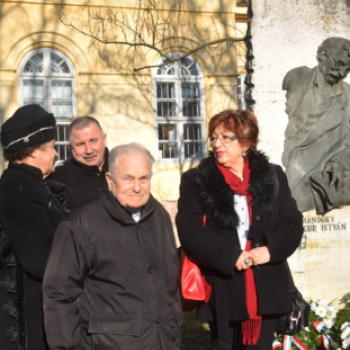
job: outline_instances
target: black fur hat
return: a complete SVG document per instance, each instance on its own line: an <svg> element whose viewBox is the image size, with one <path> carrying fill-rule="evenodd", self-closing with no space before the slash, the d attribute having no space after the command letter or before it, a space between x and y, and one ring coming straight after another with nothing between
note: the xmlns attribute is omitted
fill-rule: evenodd
<svg viewBox="0 0 350 350"><path fill-rule="evenodd" d="M3 123L0 134L1 140L1 145L4 150L11 150L35 147L55 139L56 133L56 123L53 114L49 113L38 104L30 104L19 108L14 114L13 116Z"/></svg>

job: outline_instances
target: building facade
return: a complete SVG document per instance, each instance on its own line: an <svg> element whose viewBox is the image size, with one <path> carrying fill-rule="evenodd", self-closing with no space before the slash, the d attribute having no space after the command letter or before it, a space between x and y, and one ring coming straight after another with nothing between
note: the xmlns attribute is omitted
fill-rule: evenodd
<svg viewBox="0 0 350 350"><path fill-rule="evenodd" d="M90 115L97 118L106 132L109 148L128 142L139 142L149 149L156 159L153 183L153 193L159 200L177 200L180 176L182 172L195 165L207 153L206 128L209 118L225 108L236 108L240 101L245 52L243 43L230 40L219 40L244 36L247 22L246 7L236 6L235 1L154 1L111 1L97 0L89 2L74 0L50 0L14 1L0 0L0 119L1 123L11 116L18 107L30 103L38 103L55 115L58 124L56 145L61 161L70 156L68 144L68 126L71 120L79 116ZM187 52L192 52L189 56L177 59ZM1 158L1 171L6 166ZM216 40L216 45L206 45ZM161 52L169 56L162 58Z"/></svg>

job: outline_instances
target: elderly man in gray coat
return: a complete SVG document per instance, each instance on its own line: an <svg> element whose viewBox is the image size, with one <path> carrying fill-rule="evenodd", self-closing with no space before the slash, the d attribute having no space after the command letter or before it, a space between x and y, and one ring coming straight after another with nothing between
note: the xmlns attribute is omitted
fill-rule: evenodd
<svg viewBox="0 0 350 350"><path fill-rule="evenodd" d="M98 198L75 210L57 229L44 278L44 311L45 325L48 343L51 349L84 350L96 349L103 350L173 350L180 349L180 326L182 315L177 285L178 265L178 256L169 215L162 206L150 195L153 158L148 151L138 144L129 144L114 148L110 153L107 180L110 193L101 193Z"/></svg>

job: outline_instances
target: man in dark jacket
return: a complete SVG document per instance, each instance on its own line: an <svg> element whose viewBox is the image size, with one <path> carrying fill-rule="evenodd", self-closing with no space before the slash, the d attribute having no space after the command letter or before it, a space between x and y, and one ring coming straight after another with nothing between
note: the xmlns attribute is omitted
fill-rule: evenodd
<svg viewBox="0 0 350 350"><path fill-rule="evenodd" d="M0 231L0 288L0 338L1 350L19 349L28 350L47 350L44 331L42 305L42 281L46 263L51 247L55 228L64 216L64 209L48 187L45 179L54 169L54 163L57 153L54 148L55 136L55 118L39 105L33 104L19 108L12 117L1 126L1 141L4 157L10 163L0 179L0 221L4 229ZM62 196L60 184L54 184L58 196Z"/></svg>
<svg viewBox="0 0 350 350"><path fill-rule="evenodd" d="M51 349L110 350L180 350L180 324L182 315L177 285L178 257L169 214L165 210L150 194L153 158L147 150L135 143L114 148L109 156L108 193L103 192L94 200L75 210L57 229L44 280L44 304L45 324L48 342Z"/></svg>
<svg viewBox="0 0 350 350"><path fill-rule="evenodd" d="M75 119L70 126L70 145L72 152L72 158L65 161L62 165L58 165L52 175L52 179L65 184L65 191L70 198L74 207L85 203L88 201L97 197L101 191L107 191L107 184L105 174L108 169L108 151L106 147L106 135L103 131L98 121L94 118L87 116Z"/></svg>

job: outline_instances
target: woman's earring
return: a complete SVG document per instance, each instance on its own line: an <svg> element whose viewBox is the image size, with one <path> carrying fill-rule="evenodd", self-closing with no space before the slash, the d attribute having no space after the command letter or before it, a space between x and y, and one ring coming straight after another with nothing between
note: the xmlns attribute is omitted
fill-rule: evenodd
<svg viewBox="0 0 350 350"><path fill-rule="evenodd" d="M244 158L247 154L247 152L245 151L244 152L243 150L242 155Z"/></svg>

